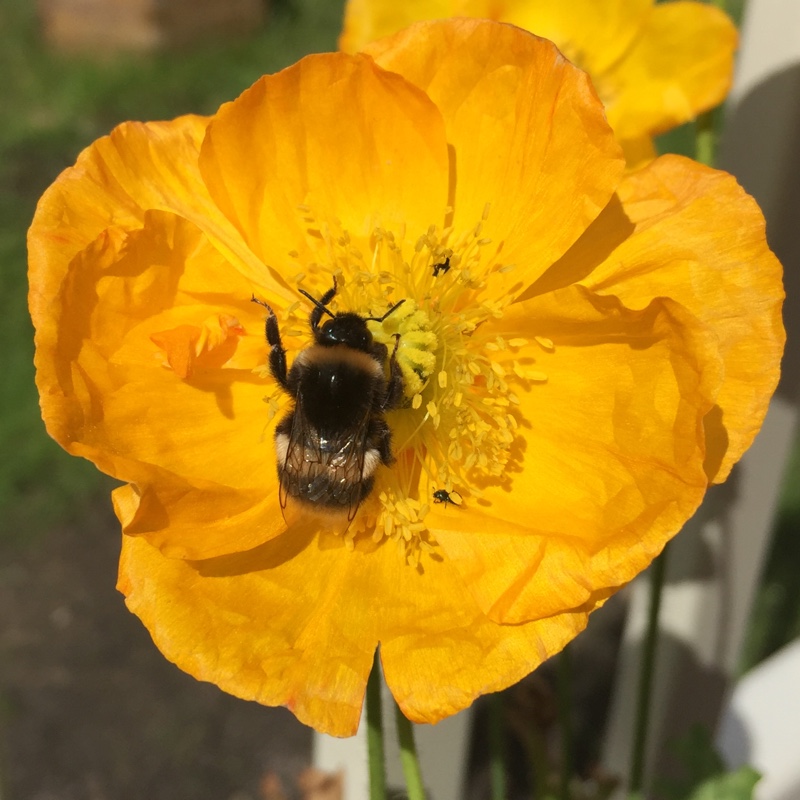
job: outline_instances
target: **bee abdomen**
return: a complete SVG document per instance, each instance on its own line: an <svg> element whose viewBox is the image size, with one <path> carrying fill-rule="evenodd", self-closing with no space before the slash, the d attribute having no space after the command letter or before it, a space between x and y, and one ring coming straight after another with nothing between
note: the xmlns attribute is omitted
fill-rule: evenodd
<svg viewBox="0 0 800 800"><path fill-rule="evenodd" d="M316 509L323 509L335 512L348 512L353 506L358 504L370 494L374 483L374 477L370 476L354 484L338 481L330 475L321 474L313 478L293 473L284 472L282 479L287 495Z"/></svg>
<svg viewBox="0 0 800 800"><path fill-rule="evenodd" d="M346 510L359 503L370 493L374 482L374 474L381 461L381 456L378 450L372 447L366 449L361 459L353 451L358 447L352 439L344 442L326 439L316 434L304 445L290 446L290 436L285 431L287 425L280 424L276 433L277 466L282 488L286 495L315 506Z"/></svg>

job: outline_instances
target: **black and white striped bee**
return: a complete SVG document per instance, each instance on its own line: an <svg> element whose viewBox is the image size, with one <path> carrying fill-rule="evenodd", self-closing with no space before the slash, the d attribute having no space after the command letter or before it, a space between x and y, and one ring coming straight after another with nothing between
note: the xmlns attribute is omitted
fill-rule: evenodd
<svg viewBox="0 0 800 800"><path fill-rule="evenodd" d="M265 326L266 339L270 347L269 368L276 381L294 400L293 409L277 424L275 436L281 507L285 509L290 498L314 510L347 515L348 524L355 516L359 505L371 492L378 466L392 464L391 432L383 414L401 404L404 387L402 373L396 358L400 338L397 334L391 358L385 345L375 341L367 326L368 321L382 322L405 301L399 301L381 317L364 317L352 312L332 312L326 307L337 293L336 281L319 301L304 291L299 291L315 305L308 319L315 343L298 353L287 374L286 352L282 344L277 318L268 304L251 298L269 311ZM324 313L332 318L320 325Z"/></svg>

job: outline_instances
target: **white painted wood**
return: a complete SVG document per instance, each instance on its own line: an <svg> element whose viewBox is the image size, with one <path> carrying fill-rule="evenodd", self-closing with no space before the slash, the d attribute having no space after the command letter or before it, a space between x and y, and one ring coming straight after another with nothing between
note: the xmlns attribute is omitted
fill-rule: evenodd
<svg viewBox="0 0 800 800"><path fill-rule="evenodd" d="M735 83L729 95L729 104L736 106L767 77L797 63L800 37L800 3L795 0L748 0L742 27L742 45L738 53Z"/></svg>
<svg viewBox="0 0 800 800"><path fill-rule="evenodd" d="M367 757L366 726L364 712L357 735L349 738L338 738L318 733L314 734L312 750L312 762L314 767L332 773L344 771L343 800L366 800L369 796L369 777Z"/></svg>
<svg viewBox="0 0 800 800"><path fill-rule="evenodd" d="M425 787L429 791L428 800L461 800L464 796L471 713L470 709L434 725L414 725L415 736ZM369 779L367 759L366 722L363 713L358 733L355 737L343 739L315 733L313 741L312 762L315 767L330 772L344 771L344 794L342 800L368 800ZM405 786L401 765L394 713L394 703L384 681L383 686L384 743L386 755L386 771L388 788L402 790Z"/></svg>
<svg viewBox="0 0 800 800"><path fill-rule="evenodd" d="M755 800L800 800L800 692L797 687L800 676L800 640L795 640L756 667L738 683L723 713L716 739L719 750L729 767L752 766L762 773L762 778L755 790Z"/></svg>

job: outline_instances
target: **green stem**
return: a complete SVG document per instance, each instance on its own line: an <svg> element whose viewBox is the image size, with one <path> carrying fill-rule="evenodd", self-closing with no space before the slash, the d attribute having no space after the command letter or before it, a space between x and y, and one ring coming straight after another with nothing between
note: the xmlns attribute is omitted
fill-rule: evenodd
<svg viewBox="0 0 800 800"><path fill-rule="evenodd" d="M718 116L719 108L714 108L699 115L695 124L695 159L701 163L713 167L714 165L718 140ZM710 0L710 4L727 13L726 0Z"/></svg>
<svg viewBox="0 0 800 800"><path fill-rule="evenodd" d="M396 720L402 768L405 776L408 800L425 800L425 793L415 744L412 724L405 716L396 704Z"/></svg>
<svg viewBox="0 0 800 800"><path fill-rule="evenodd" d="M647 627L643 648L640 672L629 784L629 800L636 800L644 796L642 791L647 738L650 712L650 699L653 683L658 637L658 622L668 549L668 544L661 554L652 564L650 575L650 598Z"/></svg>
<svg viewBox="0 0 800 800"><path fill-rule="evenodd" d="M491 800L506 800L507 795L504 744L504 711L503 696L500 691L489 696L490 707L489 732L490 766L491 790Z"/></svg>
<svg viewBox="0 0 800 800"><path fill-rule="evenodd" d="M534 724L528 734L527 743L532 765L533 778L532 782L533 788L533 800L542 800L548 797L550 767L548 757L546 741L538 725Z"/></svg>
<svg viewBox="0 0 800 800"><path fill-rule="evenodd" d="M376 649L372 670L368 679L366 695L366 707L370 800L386 800L387 794L382 717L381 692L381 675L378 652Z"/></svg>
<svg viewBox="0 0 800 800"><path fill-rule="evenodd" d="M572 705L572 674L571 651L568 645L562 651L559 656L557 686L559 723L561 738L560 800L569 800L570 792L570 782L572 771L572 751L573 747L571 719Z"/></svg>
<svg viewBox="0 0 800 800"><path fill-rule="evenodd" d="M717 142L717 132L716 127L717 109L713 109L698 116L696 121L695 150L695 156L696 160L708 166L714 165Z"/></svg>

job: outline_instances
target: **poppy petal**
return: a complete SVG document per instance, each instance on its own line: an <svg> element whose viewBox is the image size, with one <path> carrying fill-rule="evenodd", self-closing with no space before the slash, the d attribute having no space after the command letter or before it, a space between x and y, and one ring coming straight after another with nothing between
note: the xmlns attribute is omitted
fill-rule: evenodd
<svg viewBox="0 0 800 800"><path fill-rule="evenodd" d="M318 241L327 225L337 220L351 237L369 237L376 226L396 231L407 228L416 236L442 220L447 202L447 153L442 120L437 109L424 93L397 75L379 69L368 57L324 54L309 57L275 75L263 77L235 101L222 107L211 124L201 153L200 166L212 196L260 258L286 276L300 271L296 261L313 261L312 241Z"/></svg>
<svg viewBox="0 0 800 800"><path fill-rule="evenodd" d="M483 236L490 239L498 261L515 268L494 273L488 290L497 298L518 294L564 253L609 201L625 164L588 77L565 59L553 44L514 27L471 18L417 24L366 49L383 68L396 71L428 93L443 115L452 156L454 227L466 231L481 222ZM559 225L552 224L551 210L559 208Z"/></svg>
<svg viewBox="0 0 800 800"><path fill-rule="evenodd" d="M520 394L518 439L506 472L511 482L485 486L484 494L460 514L438 509L426 518L437 541L461 574L484 612L496 622L515 623L541 618L584 605L594 592L623 584L646 567L698 506L705 492L703 419L713 404L722 374L715 338L687 312L669 299L654 300L642 311L627 310L616 298L596 296L577 286L513 305L493 326L506 337L524 338L531 343L513 355L523 376L526 368L544 372L547 380ZM552 341L552 350L545 351L536 344L536 338ZM497 358L510 375L512 355Z"/></svg>
<svg viewBox="0 0 800 800"><path fill-rule="evenodd" d="M344 12L343 30L339 40L339 49L344 52L355 53L371 42L394 33L414 22L429 19L440 19L454 16L469 15L489 17L489 2L482 0L464 3L456 0L409 0L399 3L383 0L347 0ZM461 8L469 4L471 14Z"/></svg>
<svg viewBox="0 0 800 800"><path fill-rule="evenodd" d="M37 345L36 361L43 416L52 436L71 452L89 458L110 475L137 484L128 497L123 523L140 533L153 532L153 540L174 554L204 556L250 547L280 532L274 449L264 399L270 384L252 372L264 363L267 351L260 310L249 301L254 286L225 260L193 224L166 212L147 212L140 231L108 230L71 260L57 303L50 310L32 303ZM200 510L212 503L224 526L204 526ZM172 362L163 347L176 349ZM191 371L183 359L191 357Z"/></svg>
<svg viewBox="0 0 800 800"><path fill-rule="evenodd" d="M609 121L620 139L634 139L643 135L656 135L692 119L698 114L721 103L729 91L733 75L733 60L738 38L735 25L724 12L708 3L678 1L656 4L647 18L641 33L632 47L619 62L601 78Z"/></svg>
<svg viewBox="0 0 800 800"><path fill-rule="evenodd" d="M210 240L237 269L276 293L284 291L279 283L274 283L264 268L245 245L238 233L211 200L198 168L198 157L209 119L204 117L184 116L168 122L124 123L82 151L74 166L64 171L40 199L28 236L30 282L45 305L53 302L69 260L109 227L132 231L142 225L146 211L152 209L172 212L191 221L207 234Z"/></svg>
<svg viewBox="0 0 800 800"><path fill-rule="evenodd" d="M408 569L392 546L357 546L351 552L337 536L314 537L299 529L245 553L197 562L167 559L143 540L124 535L118 586L130 610L139 616L166 657L198 679L212 682L233 695L271 705L286 705L302 721L323 732L346 737L356 732L374 651L379 642L386 680L405 715L418 722L435 722L468 706L481 693L502 689L524 676L559 649L585 626L589 610L603 602L598 594L587 607L543 621L512 627L493 624L479 610L455 571L445 561L426 559L421 570Z"/></svg>
<svg viewBox="0 0 800 800"><path fill-rule="evenodd" d="M708 442L707 469L709 480L722 483L760 429L778 379L785 337L781 316L783 298L782 267L766 243L763 215L752 197L746 194L733 177L678 156L664 156L643 170L628 176L620 186L618 198L533 291L549 291L557 280L567 283L577 281L599 293L616 295L628 306L641 309L657 296L671 296L717 333L726 375L716 400L717 409L707 421Z"/></svg>
<svg viewBox="0 0 800 800"><path fill-rule="evenodd" d="M415 22L453 17L476 17L509 23L556 43L568 58L590 72L606 70L621 58L641 29L653 0L576 0L566 3L561 0L410 0L401 4L385 0L348 0L345 9L343 32L339 41L340 49L348 53L362 50L375 40L391 35Z"/></svg>
<svg viewBox="0 0 800 800"><path fill-rule="evenodd" d="M560 0L501 0L492 4L495 9L496 19L513 24L555 42L569 59L594 76L599 76L620 60L639 35L652 5L652 0L574 0L567 2Z"/></svg>

